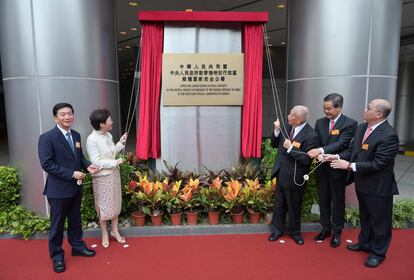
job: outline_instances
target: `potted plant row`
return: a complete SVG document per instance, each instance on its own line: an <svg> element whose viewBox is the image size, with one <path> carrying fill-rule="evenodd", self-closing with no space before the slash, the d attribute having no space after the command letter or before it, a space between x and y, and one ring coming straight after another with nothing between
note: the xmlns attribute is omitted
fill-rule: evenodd
<svg viewBox="0 0 414 280"><path fill-rule="evenodd" d="M164 213L168 213L172 225L180 225L182 221L182 214L185 213L186 221L187 225L193 225L197 224L199 213L203 212L208 214L208 223L214 225L219 223L220 219L220 213L226 213L231 215L233 223L242 223L244 211L247 210L250 223L259 223L262 213L266 213L273 208L273 200L276 183L275 179L261 184L257 178L251 179L238 180L231 178L227 181L217 176L213 179L209 177L201 179L194 174L189 177L178 180L174 180L174 175L167 178L160 179L158 175L154 180L149 180L147 175L136 172L136 179L130 181L126 189L131 195L133 204L137 207L137 211L133 212L134 224L141 226L145 224L145 215L151 216L152 225L160 225L162 221L162 217Z"/></svg>

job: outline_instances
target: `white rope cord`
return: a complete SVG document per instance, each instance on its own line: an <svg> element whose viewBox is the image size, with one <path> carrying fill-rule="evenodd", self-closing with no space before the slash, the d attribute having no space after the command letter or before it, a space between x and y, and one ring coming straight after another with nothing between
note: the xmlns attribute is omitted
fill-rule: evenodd
<svg viewBox="0 0 414 280"><path fill-rule="evenodd" d="M282 123L282 127L280 131L285 139L289 139L289 134L287 131L286 126L282 112L276 84L276 80L274 75L273 66L270 53L270 49L268 41L266 26L267 25L263 24L263 34L268 65L271 85L273 98L275 113L276 111L276 117L280 119ZM294 178L293 178L295 185L299 186L303 186L308 179L309 181L309 175L313 173L324 161L320 161L313 169L311 169L308 173L303 176L304 181L300 184L296 182L297 159L295 161L294 174ZM290 152L307 155L307 153L302 151L291 150Z"/></svg>
<svg viewBox="0 0 414 280"><path fill-rule="evenodd" d="M276 81L274 74L273 65L270 53L270 49L268 41L267 32L265 24L263 24L263 28L265 47L267 59L269 70L270 79L274 104L274 108L276 113L276 117L280 119L281 120L283 129L281 129L282 134L287 140L289 133L287 132L286 125L284 119L285 119L282 113L280 102L277 90Z"/></svg>
<svg viewBox="0 0 414 280"><path fill-rule="evenodd" d="M133 119L135 115L140 91L141 67L142 40L143 32L143 31L141 28L141 35L139 45L139 49L138 54L136 60L134 74L133 84L132 84L130 101L129 103L127 119L126 124L126 133L129 134L131 126L133 122ZM131 111L131 106L133 102L135 84L136 80L138 80L137 93L135 97L135 100L132 112ZM125 144L123 151L123 155L125 155L125 153L126 141ZM134 76L138 73L138 77ZM127 139L128 141L128 136Z"/></svg>

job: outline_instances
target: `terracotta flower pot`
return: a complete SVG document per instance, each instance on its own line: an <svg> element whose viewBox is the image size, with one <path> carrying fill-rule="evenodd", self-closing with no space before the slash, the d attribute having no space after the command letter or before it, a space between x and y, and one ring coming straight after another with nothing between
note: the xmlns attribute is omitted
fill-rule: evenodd
<svg viewBox="0 0 414 280"><path fill-rule="evenodd" d="M157 215L151 215L151 220L152 226L160 226L162 224L163 212L161 212Z"/></svg>
<svg viewBox="0 0 414 280"><path fill-rule="evenodd" d="M244 211L243 210L240 212L235 212L237 213L232 212L231 215L233 224L242 224L243 222L243 215Z"/></svg>
<svg viewBox="0 0 414 280"><path fill-rule="evenodd" d="M178 213L171 213L170 215L171 225L181 225L182 223L182 212Z"/></svg>
<svg viewBox="0 0 414 280"><path fill-rule="evenodd" d="M260 223L259 222L261 217L261 213L259 212L257 212L249 211L249 223L254 224Z"/></svg>
<svg viewBox="0 0 414 280"><path fill-rule="evenodd" d="M209 211L208 214L208 220L210 225L215 225L219 223L220 219L220 212L216 211Z"/></svg>
<svg viewBox="0 0 414 280"><path fill-rule="evenodd" d="M135 211L130 215L132 215L135 227L136 226L144 226L145 224L146 219L146 215L140 211Z"/></svg>
<svg viewBox="0 0 414 280"><path fill-rule="evenodd" d="M187 224L190 225L195 225L197 224L198 216L198 212L186 212Z"/></svg>

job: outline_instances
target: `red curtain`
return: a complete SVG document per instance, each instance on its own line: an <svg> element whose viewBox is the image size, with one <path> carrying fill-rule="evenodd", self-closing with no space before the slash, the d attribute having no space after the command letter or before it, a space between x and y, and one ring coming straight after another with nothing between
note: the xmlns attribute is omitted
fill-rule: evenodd
<svg viewBox="0 0 414 280"><path fill-rule="evenodd" d="M139 123L137 135L136 152L137 158L146 160L150 158L160 158L160 93L162 66L163 36L163 23L142 23L143 33L142 32L141 59L140 100Z"/></svg>
<svg viewBox="0 0 414 280"><path fill-rule="evenodd" d="M244 63L244 95L242 115L242 129L241 148L242 156L246 158L254 157L259 159L261 155L262 121L262 72L263 50L263 39L262 24L245 24L243 27L243 41Z"/></svg>

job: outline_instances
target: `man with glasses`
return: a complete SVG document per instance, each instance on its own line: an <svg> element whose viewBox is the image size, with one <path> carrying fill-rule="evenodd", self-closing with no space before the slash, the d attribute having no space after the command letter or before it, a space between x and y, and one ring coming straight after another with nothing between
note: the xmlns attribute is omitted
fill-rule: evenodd
<svg viewBox="0 0 414 280"><path fill-rule="evenodd" d="M399 146L399 139L393 127L388 123L387 118L391 111L391 103L383 99L374 99L368 105L363 114L364 123L358 126L354 140L348 150L338 154L325 156L325 160L331 161L331 168L348 170L354 182L358 199L361 228L358 238L358 243L346 246L351 251L364 251L370 253L365 263L366 267L377 267L384 260L391 241L392 229L392 219L393 195L399 194L394 173L394 165Z"/></svg>
<svg viewBox="0 0 414 280"><path fill-rule="evenodd" d="M58 273L65 271L64 255L64 251L62 247L64 227L67 218L68 223L67 232L68 240L72 248L72 255L77 256L94 257L95 251L88 249L82 238L82 233L80 209L81 201L81 191L82 181L86 175L83 170L93 173L97 171L97 167L89 163L84 157L81 146L80 134L71 128L74 118L74 111L72 105L67 103L58 103L53 108L53 114L56 125L53 129L46 132L39 137L38 148L38 153L42 169L48 174L43 194L46 195L50 208L49 254L53 262L53 270Z"/></svg>
<svg viewBox="0 0 414 280"><path fill-rule="evenodd" d="M341 242L341 234L344 227L345 203L345 192L347 172L343 170L334 169L330 167L328 162L321 165L317 170L317 180L319 189L319 198L320 220L322 226L322 230L315 238L316 241L321 241L328 237L333 233L330 244L334 248L339 246ZM342 94L332 93L324 97L323 109L326 116L316 121L315 130L319 137L321 145L320 147L309 151L308 154L311 158L315 158L320 155L329 154L337 154L342 152L348 148L351 140L354 136L357 125L356 121L342 114L343 100Z"/></svg>

